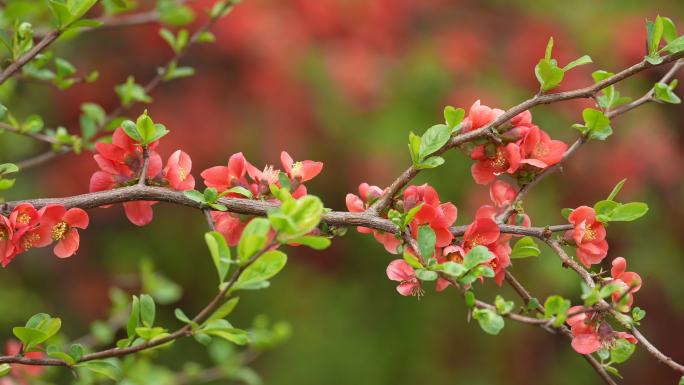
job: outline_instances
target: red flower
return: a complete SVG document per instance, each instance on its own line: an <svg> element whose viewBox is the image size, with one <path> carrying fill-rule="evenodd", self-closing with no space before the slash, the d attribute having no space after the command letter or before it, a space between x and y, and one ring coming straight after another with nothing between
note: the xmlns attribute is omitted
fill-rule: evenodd
<svg viewBox="0 0 684 385"><path fill-rule="evenodd" d="M188 154L180 150L176 150L169 158L166 166L163 170L163 175L168 181L171 187L177 190L190 190L194 189L195 183L195 179L190 173L192 166L192 161Z"/></svg>
<svg viewBox="0 0 684 385"><path fill-rule="evenodd" d="M521 158L521 151L519 146L515 143L509 143L505 145L497 146L491 154L488 154L484 145L474 148L470 155L472 159L478 161L471 166L471 173L476 183L481 184L487 184L495 180L497 176L506 173L512 174L516 172L520 166Z"/></svg>
<svg viewBox="0 0 684 385"><path fill-rule="evenodd" d="M311 180L319 174L322 170L323 166L322 162L307 160L295 162L286 151L281 151L281 162L284 170L291 180L295 180L301 183Z"/></svg>
<svg viewBox="0 0 684 385"><path fill-rule="evenodd" d="M248 222L248 221L243 222L237 214L222 212L212 211L211 216L214 222L216 231L222 234L229 246L233 247L238 244L243 231Z"/></svg>
<svg viewBox="0 0 684 385"><path fill-rule="evenodd" d="M520 163L528 164L541 169L546 168L560 162L568 147L567 144L559 140L552 140L546 132L533 125L522 142L522 148L524 152L524 158Z"/></svg>
<svg viewBox="0 0 684 385"><path fill-rule="evenodd" d="M43 373L45 369L45 367L37 365L29 365L11 364L10 378L16 380L22 384L29 384L30 377L35 377ZM6 341L5 352L6 356L15 356L19 354L21 350L22 344L18 341L14 339L10 339ZM24 354L25 357L33 359L41 359L45 357L44 353L40 352L30 352ZM14 384L14 382L10 382L10 384Z"/></svg>
<svg viewBox="0 0 684 385"><path fill-rule="evenodd" d="M496 180L490 187L490 198L496 207L502 207L511 204L517 195L517 192L515 188L509 184L501 180Z"/></svg>
<svg viewBox="0 0 684 385"><path fill-rule="evenodd" d="M16 254L16 248L12 240L13 240L14 231L9 219L1 215L0 216L0 264L4 267L13 259Z"/></svg>
<svg viewBox="0 0 684 385"><path fill-rule="evenodd" d="M390 280L400 282L396 288L397 292L403 296L417 296L419 297L423 295L423 291L420 284L420 281L416 278L415 271L407 262L401 259L391 261L386 270L386 274Z"/></svg>
<svg viewBox="0 0 684 385"><path fill-rule="evenodd" d="M571 345L575 351L581 354L591 354L602 348L609 348L616 339L624 339L636 345L637 341L633 335L623 332L615 332L610 325L604 322L591 320L584 311L578 314L570 317L565 321L570 325L573 336ZM568 309L568 314L577 313L585 308L582 306L575 306Z"/></svg>
<svg viewBox="0 0 684 385"><path fill-rule="evenodd" d="M239 186L247 187L248 185L245 176L248 164L245 158L241 152L238 153L234 154L229 158L227 167L225 166L215 166L207 169L202 172L201 175L204 180L204 184L208 187L216 188L220 193L232 187Z"/></svg>
<svg viewBox="0 0 684 385"><path fill-rule="evenodd" d="M421 207L410 224L413 235L417 237L417 230L419 225L428 224L435 233L437 238L436 247L445 247L451 243L453 236L448 228L457 220L457 210L456 206L449 202L440 204L439 197L436 191L429 184L424 184L419 186L409 186L403 193L404 210L408 211L413 208L422 203Z"/></svg>
<svg viewBox="0 0 684 385"><path fill-rule="evenodd" d="M510 236L502 235L496 222L491 217L477 217L475 221L468 227L463 238L462 249L462 257L472 248L479 245L485 246L494 254L494 258L489 261L488 263L495 273L494 279L497 284L501 285L505 276L505 270L510 264L510 257L511 249L508 243ZM481 210L478 210L478 215L482 215Z"/></svg>
<svg viewBox="0 0 684 385"><path fill-rule="evenodd" d="M624 292L628 290L627 295L629 297L624 309L619 309L623 311L629 310L633 302L634 298L633 294L640 290L642 282L641 276L634 272L626 272L626 260L622 257L617 257L612 262L611 275L612 279L609 283L617 283L621 285L621 290L617 290L612 293L612 299L615 304L618 304Z"/></svg>
<svg viewBox="0 0 684 385"><path fill-rule="evenodd" d="M600 263L607 254L608 250L608 244L605 240L606 232L603 223L597 221L594 209L587 206L582 206L575 209L568 217L569 222L573 224L573 230L566 232L566 239L574 241L576 245L577 256L587 268L594 264Z"/></svg>
<svg viewBox="0 0 684 385"><path fill-rule="evenodd" d="M142 147L125 133L122 128L117 128L113 135L111 144L102 142L95 143L97 153L94 158L101 170L96 172L91 176L90 185L90 192L104 191L129 184L139 179L139 175L142 171L143 161ZM152 220L153 214L151 207L156 202L141 201L124 203L124 208L127 218L134 224L140 226L146 225ZM149 152L149 163L146 175L147 178L157 178L162 170L162 161L160 156L154 149L159 143L154 142L148 146Z"/></svg>
<svg viewBox="0 0 684 385"><path fill-rule="evenodd" d="M63 205L49 205L41 209L42 215L42 219L41 226L47 227L50 231L51 239L57 242L54 248L54 254L60 258L66 258L72 256L78 250L80 239L77 229L87 229L89 222L89 218L86 212L79 208L72 208L67 211Z"/></svg>
<svg viewBox="0 0 684 385"><path fill-rule="evenodd" d="M462 126L462 131L463 133L478 129L491 122L504 113L504 111L500 109L493 109L485 105L481 105L480 100L476 100L471 107L467 116L463 119Z"/></svg>
<svg viewBox="0 0 684 385"><path fill-rule="evenodd" d="M365 182L360 184L358 188L359 196L351 193L347 194L345 199L347 208L350 212L364 212L372 203L383 195L383 191L377 186L372 186ZM370 233L375 231L366 227L358 226L357 231L361 233Z"/></svg>

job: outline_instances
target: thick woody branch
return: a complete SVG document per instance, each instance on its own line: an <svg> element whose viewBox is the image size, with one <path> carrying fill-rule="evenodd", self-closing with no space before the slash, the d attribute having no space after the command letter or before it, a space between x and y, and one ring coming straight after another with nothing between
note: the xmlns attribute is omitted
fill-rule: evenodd
<svg viewBox="0 0 684 385"><path fill-rule="evenodd" d="M7 202L0 205L0 212L8 213L20 203L29 203L38 208L51 204L58 204L70 208L76 207L84 209L91 209L112 204L134 201L159 201L199 209L203 208L201 204L186 197L183 192L161 187L135 185L133 186L61 198L41 198ZM399 233L399 228L389 220L366 212L333 211L325 214L321 221L329 225L341 227L352 226L361 226L395 234ZM239 214L261 216L266 216L268 211L277 207L277 203L244 199L230 198L222 198L218 201L227 207L227 211ZM526 235L543 238L555 232L561 232L571 229L571 225L558 225L543 227L528 227L500 224L500 232L521 235ZM450 229L454 236L463 236L468 226L455 226Z"/></svg>

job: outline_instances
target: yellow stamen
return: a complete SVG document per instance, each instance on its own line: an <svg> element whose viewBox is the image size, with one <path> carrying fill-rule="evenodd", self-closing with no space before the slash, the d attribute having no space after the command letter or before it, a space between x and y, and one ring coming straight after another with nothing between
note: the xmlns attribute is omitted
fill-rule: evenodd
<svg viewBox="0 0 684 385"><path fill-rule="evenodd" d="M32 217L25 213L20 213L17 218L17 222L22 225L25 225L29 223Z"/></svg>
<svg viewBox="0 0 684 385"><path fill-rule="evenodd" d="M54 241L58 241L63 239L66 238L66 234L69 228L68 224L64 221L62 221L53 226L51 234Z"/></svg>

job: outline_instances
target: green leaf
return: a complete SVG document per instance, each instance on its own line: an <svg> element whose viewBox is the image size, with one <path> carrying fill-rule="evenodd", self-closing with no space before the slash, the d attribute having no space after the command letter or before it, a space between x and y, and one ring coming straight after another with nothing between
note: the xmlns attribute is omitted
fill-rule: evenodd
<svg viewBox="0 0 684 385"><path fill-rule="evenodd" d="M656 99L668 103L673 104L677 104L681 103L681 99L674 93L674 86L676 86L676 80L672 81L671 85L664 84L666 83L660 82L656 83L654 87L654 95Z"/></svg>
<svg viewBox="0 0 684 385"><path fill-rule="evenodd" d="M540 253L540 249L532 238L528 236L526 236L519 239L515 244L511 252L510 257L512 259L518 259L530 257L537 257Z"/></svg>
<svg viewBox="0 0 684 385"><path fill-rule="evenodd" d="M221 338L238 345L245 345L249 343L250 339L249 335L246 331L234 328L209 328L204 330L203 329L203 333Z"/></svg>
<svg viewBox="0 0 684 385"><path fill-rule="evenodd" d="M465 302L466 306L470 309L474 308L476 299L474 293L470 290L465 292L464 297Z"/></svg>
<svg viewBox="0 0 684 385"><path fill-rule="evenodd" d="M661 17L657 15L655 22L647 21L648 43L648 48L649 56L654 56L658 51L661 39L663 34L664 28L663 21Z"/></svg>
<svg viewBox="0 0 684 385"><path fill-rule="evenodd" d="M684 35L678 37L667 44L665 45L661 51L667 51L674 54L675 53L681 52L684 48Z"/></svg>
<svg viewBox="0 0 684 385"><path fill-rule="evenodd" d="M204 194L196 190L187 190L183 192L185 196L193 201L200 203L204 203L205 202L204 198Z"/></svg>
<svg viewBox="0 0 684 385"><path fill-rule="evenodd" d="M224 196L228 194L238 194L250 199L254 197L253 196L252 192L244 187L240 186L236 186L226 190L220 194L220 196Z"/></svg>
<svg viewBox="0 0 684 385"><path fill-rule="evenodd" d="M628 360L634 352L636 347L635 345L624 339L617 339L614 344L610 352L611 361L619 364L624 362Z"/></svg>
<svg viewBox="0 0 684 385"><path fill-rule="evenodd" d="M625 178L618 182L611 192L606 200L611 201L615 200L614 199L621 190L624 185L625 184L627 179Z"/></svg>
<svg viewBox="0 0 684 385"><path fill-rule="evenodd" d="M578 66L584 65L587 64L592 63L592 61L591 57L587 55L584 55L579 58L569 63L564 67L563 66L563 71L567 71Z"/></svg>
<svg viewBox="0 0 684 385"><path fill-rule="evenodd" d="M0 175L4 175L18 172L19 171L19 167L15 164L11 163L3 163L5 164L0 164Z"/></svg>
<svg viewBox="0 0 684 385"><path fill-rule="evenodd" d="M187 324L191 324L193 321L184 313L182 309L178 308L176 308L174 312L175 317L182 322Z"/></svg>
<svg viewBox="0 0 684 385"><path fill-rule="evenodd" d="M281 233L278 237L279 241L286 242L304 235L315 229L320 222L324 209L323 204L318 197L311 195L307 195L295 200L287 193L281 200L282 204L278 209L270 210L268 215L274 228ZM286 190L281 189L281 193Z"/></svg>
<svg viewBox="0 0 684 385"><path fill-rule="evenodd" d="M140 302L138 297L134 295L132 298L131 308L131 312L128 319L126 328L128 337L131 338L135 337L136 334L135 329L140 326Z"/></svg>
<svg viewBox="0 0 684 385"><path fill-rule="evenodd" d="M640 321L644 319L646 315L646 311L638 307L634 307L632 310L632 317L635 322L636 322Z"/></svg>
<svg viewBox="0 0 684 385"><path fill-rule="evenodd" d="M544 314L545 318L548 319L552 317L555 317L553 324L554 327L558 327L562 325L565 321L567 317L567 312L571 305L570 301L558 295L554 295L547 298L544 304L545 311Z"/></svg>
<svg viewBox="0 0 684 385"><path fill-rule="evenodd" d="M76 367L84 368L97 374L102 375L110 379L115 381L119 381L122 377L123 373L117 361L113 360L91 360L93 361L88 361L77 364Z"/></svg>
<svg viewBox="0 0 684 385"><path fill-rule="evenodd" d="M304 245L316 250L321 250L325 249L329 247L331 243L330 239L322 236L304 236L297 238L293 239L289 242L296 243Z"/></svg>
<svg viewBox="0 0 684 385"><path fill-rule="evenodd" d="M223 319L229 315L234 310L237 305L239 301L239 297L234 297L224 303L208 318L207 322L211 322L211 321L219 319Z"/></svg>
<svg viewBox="0 0 684 385"><path fill-rule="evenodd" d="M76 72L76 68L69 62L61 58L56 58L55 63L57 71L57 75L62 78L68 77L74 75Z"/></svg>
<svg viewBox="0 0 684 385"><path fill-rule="evenodd" d="M223 235L216 231L212 231L205 233L205 240L211 255L218 274L220 283L223 283L230 268L231 260L231 253Z"/></svg>
<svg viewBox="0 0 684 385"><path fill-rule="evenodd" d="M456 108L452 106L446 106L444 109L444 116L446 124L450 128L452 133L457 129L460 124L465 116L465 110L461 108Z"/></svg>
<svg viewBox="0 0 684 385"><path fill-rule="evenodd" d="M583 133L589 132L589 138L591 139L604 140L612 134L612 129L610 126L610 119L605 116L601 111L591 108L587 108L583 110L584 127L587 129Z"/></svg>
<svg viewBox="0 0 684 385"><path fill-rule="evenodd" d="M152 327L154 324L156 312L156 306L152 297L146 294L142 294L139 299L140 303L140 317L143 325L147 327Z"/></svg>
<svg viewBox="0 0 684 385"><path fill-rule="evenodd" d="M470 250L464 257L464 267L467 269L471 269L476 266L489 261L494 257L493 253L486 247L481 245L478 245Z"/></svg>
<svg viewBox="0 0 684 385"><path fill-rule="evenodd" d="M28 350L44 341L48 338L46 333L40 330L34 328L26 327L14 327L12 330L13 334L21 341L26 348Z"/></svg>
<svg viewBox="0 0 684 385"><path fill-rule="evenodd" d="M420 256L422 256L426 260L432 257L435 251L436 235L434 231L431 227L427 225L423 225L418 228L417 239L418 247L419 249L417 250Z"/></svg>
<svg viewBox="0 0 684 385"><path fill-rule="evenodd" d="M663 24L663 37L667 43L672 41L678 37L678 34L674 23L670 18L666 17L661 17Z"/></svg>
<svg viewBox="0 0 684 385"><path fill-rule="evenodd" d="M421 269L417 269L415 272L416 276L419 280L428 282L431 281L436 281L439 276L437 272L429 270Z"/></svg>
<svg viewBox="0 0 684 385"><path fill-rule="evenodd" d="M633 202L616 206L610 214L610 221L633 221L643 216L647 213L649 209L647 204L642 202Z"/></svg>
<svg viewBox="0 0 684 385"><path fill-rule="evenodd" d="M420 159L424 159L444 146L451 136L451 128L444 124L439 124L431 127L423 134L418 152Z"/></svg>
<svg viewBox="0 0 684 385"><path fill-rule="evenodd" d="M10 365L5 363L6 364L0 364L0 377L2 377L8 375L11 371L11 367Z"/></svg>
<svg viewBox="0 0 684 385"><path fill-rule="evenodd" d="M97 2L97 0L67 0L67 7L71 15L73 21L77 20L84 16Z"/></svg>
<svg viewBox="0 0 684 385"><path fill-rule="evenodd" d="M416 169L426 169L435 168L445 163L445 159L440 156L432 156L415 165Z"/></svg>
<svg viewBox="0 0 684 385"><path fill-rule="evenodd" d="M451 261L447 261L441 265L443 265L442 269L443 273L453 277L458 278L467 272L467 269L461 264Z"/></svg>
<svg viewBox="0 0 684 385"><path fill-rule="evenodd" d="M267 280L279 273L286 264L287 260L287 256L283 252L276 250L272 250L265 253L249 266L245 270L240 276L237 281L234 288L236 290L244 288Z"/></svg>
<svg viewBox="0 0 684 385"><path fill-rule="evenodd" d="M505 324L504 319L493 311L489 309L473 309L472 317L477 320L482 330L489 334L493 335L497 335L504 328Z"/></svg>
<svg viewBox="0 0 684 385"><path fill-rule="evenodd" d="M503 297L501 295L497 295L495 298L495 306L498 314L504 315L509 313L514 309L515 305L513 301L505 301Z"/></svg>
<svg viewBox="0 0 684 385"><path fill-rule="evenodd" d="M265 246L268 239L268 234L270 230L270 224L268 220L264 218L253 218L244 229L237 247L238 257L240 264L246 263L249 259L251 257Z"/></svg>
<svg viewBox="0 0 684 385"><path fill-rule="evenodd" d="M136 142L141 144L144 140L137 128L136 123L133 122L129 120L126 120L122 122L121 126L125 133L132 139Z"/></svg>
<svg viewBox="0 0 684 385"><path fill-rule="evenodd" d="M421 137L416 135L411 131L409 134L409 149L412 161L414 165L419 164L422 160L421 156L420 158Z"/></svg>

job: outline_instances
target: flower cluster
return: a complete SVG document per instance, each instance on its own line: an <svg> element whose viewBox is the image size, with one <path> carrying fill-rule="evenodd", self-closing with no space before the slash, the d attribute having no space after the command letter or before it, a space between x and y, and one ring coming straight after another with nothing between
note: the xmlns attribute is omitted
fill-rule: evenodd
<svg viewBox="0 0 684 385"><path fill-rule="evenodd" d="M54 254L60 258L66 258L71 256L78 250L80 237L77 229L86 229L89 223L88 213L79 208L72 208L68 210L63 205L47 205L38 210L28 203L23 203L16 206L8 217L0 215L0 263L4 268L19 254L35 247L45 247L55 241Z"/></svg>
<svg viewBox="0 0 684 385"><path fill-rule="evenodd" d="M495 180L497 176L507 173L517 178L532 175L559 162L562 158L568 146L564 142L551 139L548 134L532 123L532 116L529 111L525 111L511 119L509 123L499 127L501 143L490 141L473 147L470 151L470 158L476 161L471 168L472 176L477 184L488 184ZM502 115L505 111L482 105L478 99L471 107L468 114L462 122L462 133L482 128Z"/></svg>
<svg viewBox="0 0 684 385"><path fill-rule="evenodd" d="M591 354L601 349L610 349L617 340L623 339L633 344L637 343L636 337L628 333L615 331L608 323L603 321L600 316L593 313L591 315L584 311L584 306L573 306L568 311L568 315L572 315L565 321L570 326L573 337L571 345L576 352L583 354Z"/></svg>
<svg viewBox="0 0 684 385"><path fill-rule="evenodd" d="M501 233L495 218L515 199L517 193L513 186L503 181L497 181L490 187L490 195L493 205L484 205L477 210L475 220L468 227L462 239L455 242L449 227L456 221L457 209L452 203L439 203L439 197L433 188L427 185L408 187L404 192L402 201L405 212L420 205L420 209L408 225L415 239L419 225L429 225L435 235L435 252L432 257L439 263L454 262L461 264L469 251L478 246L485 246L491 253L491 258L483 263L493 270L495 283L501 285L505 276L505 269L510 266L511 235ZM422 295L421 282L416 276L416 270L404 260L397 259L391 262L387 269L388 279L400 282L396 290L402 295ZM370 186L364 183L359 187L360 197L353 194L347 194L347 205L349 210L355 212L363 211L369 204L381 194L381 190L374 186ZM375 231L376 239L383 243L388 251L396 253L402 241L393 236ZM523 226L531 226L530 218L525 214L518 214L511 217L509 222ZM441 291L450 285L450 281L440 276L436 281L436 290ZM358 228L361 233L369 233L373 231L365 228ZM416 251L407 247L406 252L415 255Z"/></svg>
<svg viewBox="0 0 684 385"><path fill-rule="evenodd" d="M606 235L605 227L603 223L597 220L595 210L587 206L580 206L572 211L568 218L569 222L573 225L573 230L566 231L565 239L576 246L576 253L578 258L585 266L590 267L591 265L600 263L606 256L608 251L608 244L605 239Z"/></svg>
<svg viewBox="0 0 684 385"><path fill-rule="evenodd" d="M245 198L244 193L238 192L234 188L242 188L248 190L251 198L265 200L275 200L271 194L270 185L275 185L279 187L288 187L292 192L293 197L298 198L308 194L304 183L316 177L322 170L323 166L322 162L308 160L295 162L287 152L281 151L281 158L282 171L269 164L260 170L247 161L241 152L231 155L226 166L215 166L200 172L206 187L215 188L221 195L236 198ZM211 216L215 224L216 230L222 234L230 246L234 246L238 243L243 230L249 221L237 214L212 210Z"/></svg>
<svg viewBox="0 0 684 385"><path fill-rule="evenodd" d="M111 143L100 142L96 143L96 152L94 158L100 169L91 176L89 188L90 192L102 191L136 184L140 178L144 162L143 147L137 142L127 135L122 128L117 128L113 134ZM160 142L156 141L148 145L149 162L145 178L146 184L162 186L168 186L177 190L189 190L194 188L195 180L191 174L192 162L188 154L180 150L176 151L169 157L166 166L162 167L162 157L154 150ZM123 203L127 218L135 225L143 226L151 222L153 215L152 205L156 203L152 201L136 201Z"/></svg>

